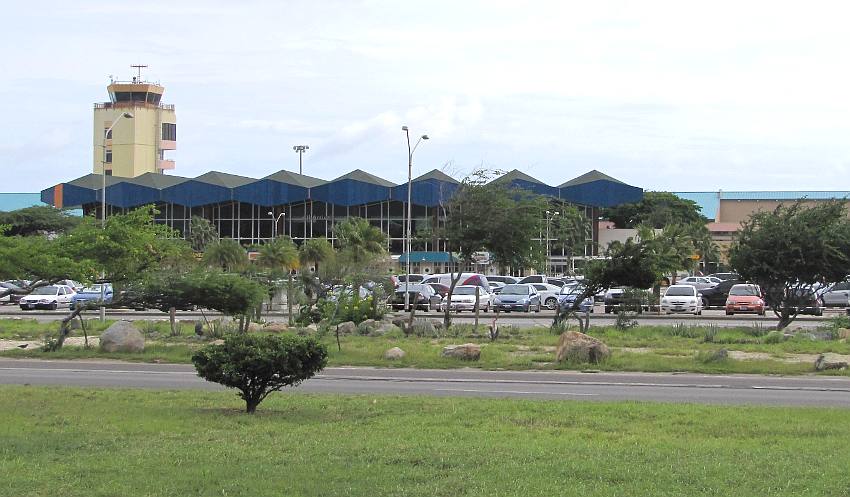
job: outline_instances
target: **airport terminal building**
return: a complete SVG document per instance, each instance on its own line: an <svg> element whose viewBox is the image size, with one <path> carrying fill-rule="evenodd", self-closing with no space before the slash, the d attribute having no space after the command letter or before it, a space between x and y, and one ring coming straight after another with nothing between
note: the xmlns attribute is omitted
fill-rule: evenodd
<svg viewBox="0 0 850 497"><path fill-rule="evenodd" d="M404 226L407 202L407 183L398 185L358 169L330 181L282 170L258 179L220 172L210 172L194 178L188 178L151 172L130 178L92 174L47 188L41 192L42 201L59 208L80 208L85 214L99 216L104 193L108 214L123 212L144 205L153 204L160 210L156 220L185 235L192 215L208 219L223 238L233 238L245 245L257 244L281 235L288 235L297 242L323 236L335 242L334 225L352 216L364 218L387 235L390 254L402 254L404 245ZM585 255L596 255L599 213L602 208L641 200L644 190L626 184L597 171L592 171L557 186L551 186L515 169L494 180L549 197L555 207L561 203L578 206L594 224ZM445 220L441 208L459 186L458 181L436 169L412 180L412 233L424 227L438 226ZM439 252L445 250L442 240L434 240L424 246L425 251ZM565 253L551 253L554 266L566 264Z"/></svg>

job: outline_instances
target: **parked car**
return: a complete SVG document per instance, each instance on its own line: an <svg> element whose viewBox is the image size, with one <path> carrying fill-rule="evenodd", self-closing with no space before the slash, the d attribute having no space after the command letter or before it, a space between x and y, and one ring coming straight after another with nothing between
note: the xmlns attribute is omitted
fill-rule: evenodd
<svg viewBox="0 0 850 497"><path fill-rule="evenodd" d="M538 274L536 275L532 275L521 278L517 283L525 284L536 283L548 283L548 279L546 275Z"/></svg>
<svg viewBox="0 0 850 497"><path fill-rule="evenodd" d="M500 311L510 312L514 310L528 312L532 311L539 312L542 304L540 296L534 286L529 284L509 284L502 288L501 292L495 297L494 304Z"/></svg>
<svg viewBox="0 0 850 497"><path fill-rule="evenodd" d="M549 309L555 309L558 305L558 296L561 290L561 287L545 283L535 283L531 285L539 292L541 302Z"/></svg>
<svg viewBox="0 0 850 497"><path fill-rule="evenodd" d="M845 281L830 286L821 296L822 302L825 307L850 307L850 282Z"/></svg>
<svg viewBox="0 0 850 497"><path fill-rule="evenodd" d="M79 292L75 293L71 299L70 306L72 310L78 305L99 304L103 296L103 303L111 303L113 300L113 286L109 283L97 284L84 288ZM101 290L104 293L101 295Z"/></svg>
<svg viewBox="0 0 850 497"><path fill-rule="evenodd" d="M726 315L733 315L737 313L754 313L760 315L765 315L765 303L759 286L754 284L736 284L731 287L725 305Z"/></svg>
<svg viewBox="0 0 850 497"><path fill-rule="evenodd" d="M741 280L739 273L729 272L721 272L719 273L712 273L707 276L718 278L725 281L728 280Z"/></svg>
<svg viewBox="0 0 850 497"><path fill-rule="evenodd" d="M76 292L80 291L84 288L83 284L74 280L67 279L61 280L56 283L58 285L63 285L67 286L71 288Z"/></svg>
<svg viewBox="0 0 850 497"><path fill-rule="evenodd" d="M607 314L613 312L623 301L623 297L625 290L622 288L611 288L606 291L604 295L604 312Z"/></svg>
<svg viewBox="0 0 850 497"><path fill-rule="evenodd" d="M580 295L584 293L585 289L584 285L564 285L558 297L559 310L562 312L567 310L573 307L576 300ZM593 308L594 302L592 296L590 296L583 299L580 303L578 309L581 312L593 312Z"/></svg>
<svg viewBox="0 0 850 497"><path fill-rule="evenodd" d="M410 310L409 305L413 305L418 309L426 311L435 311L439 309L442 298L430 285L424 284L410 284L408 289L409 297L406 297L405 286L403 283L393 294L389 299L389 303L393 309L397 309ZM409 306L406 306L406 299Z"/></svg>
<svg viewBox="0 0 850 497"><path fill-rule="evenodd" d="M687 285L694 286L697 290L701 290L709 288L715 286L720 282L714 282L707 277L695 276L689 276L678 281L676 285Z"/></svg>
<svg viewBox="0 0 850 497"><path fill-rule="evenodd" d="M739 280L723 280L715 286L701 290L703 304L703 308L707 309L711 307L724 307L730 290L734 285L744 283Z"/></svg>
<svg viewBox="0 0 850 497"><path fill-rule="evenodd" d="M12 293L0 299L0 303L18 304L23 295L17 294ZM0 292L8 290L16 291L22 289L17 285L10 282L0 282Z"/></svg>
<svg viewBox="0 0 850 497"><path fill-rule="evenodd" d="M487 278L491 285L494 282L500 282L506 284L514 284L518 282L518 278L512 276L496 275L488 275Z"/></svg>
<svg viewBox="0 0 850 497"><path fill-rule="evenodd" d="M401 275L394 276L398 284L403 284L408 281L411 283L419 283L423 281L426 276L422 274L407 274Z"/></svg>
<svg viewBox="0 0 850 497"><path fill-rule="evenodd" d="M22 310L39 309L48 309L55 310L62 306L69 305L75 293L73 289L65 285L51 285L37 288L28 295L21 298L19 305Z"/></svg>
<svg viewBox="0 0 850 497"><path fill-rule="evenodd" d="M484 289L489 294L491 291L488 278L484 275L479 273L462 273L457 284L458 286L471 285L479 286ZM441 274L435 274L427 277L421 282L426 284L435 283L440 283L450 287L452 280L452 275L448 273L443 273ZM454 276L455 278L457 276L456 272Z"/></svg>
<svg viewBox="0 0 850 497"><path fill-rule="evenodd" d="M441 310L445 310L447 306L452 310L459 312L465 310L475 311L476 289L478 292L478 309L484 312L488 312L493 304L495 299L494 295L478 285L459 285L453 290L450 302L448 297L442 300L441 306Z"/></svg>
<svg viewBox="0 0 850 497"><path fill-rule="evenodd" d="M823 305L820 297L816 293L815 289L805 288L800 288L794 291L795 295L794 302L800 305L794 306L794 310L799 314L819 316L823 316Z"/></svg>
<svg viewBox="0 0 850 497"><path fill-rule="evenodd" d="M494 294L499 294L502 289L506 284L501 282L491 281L488 279L490 285L491 291Z"/></svg>
<svg viewBox="0 0 850 497"><path fill-rule="evenodd" d="M702 298L695 286L685 284L681 285L680 284L669 286L660 301L661 312L666 314L675 313L691 313L695 315L701 315L702 311Z"/></svg>
<svg viewBox="0 0 850 497"><path fill-rule="evenodd" d="M428 283L441 298L443 298L447 295L449 290L449 286L439 283Z"/></svg>

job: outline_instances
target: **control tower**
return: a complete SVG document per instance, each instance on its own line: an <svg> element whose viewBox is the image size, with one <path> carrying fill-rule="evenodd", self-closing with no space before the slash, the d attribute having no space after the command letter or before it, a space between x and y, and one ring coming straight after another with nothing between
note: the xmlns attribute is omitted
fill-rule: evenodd
<svg viewBox="0 0 850 497"><path fill-rule="evenodd" d="M99 174L105 170L105 174L119 177L132 178L149 172L162 173L175 167L174 161L166 159L165 151L176 150L176 117L174 105L160 103L165 89L161 84L144 81L140 70L148 66L132 65L138 74L129 81L111 81L107 88L110 102L94 103L93 136L93 172Z"/></svg>

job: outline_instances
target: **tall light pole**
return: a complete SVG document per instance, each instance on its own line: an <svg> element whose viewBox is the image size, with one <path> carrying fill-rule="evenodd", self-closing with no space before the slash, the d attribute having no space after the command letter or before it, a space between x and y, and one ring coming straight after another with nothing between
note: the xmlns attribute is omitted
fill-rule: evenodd
<svg viewBox="0 0 850 497"><path fill-rule="evenodd" d="M307 145L297 145L293 147L293 149L299 156L299 174L303 174L302 171L302 154L308 150L309 150L309 146Z"/></svg>
<svg viewBox="0 0 850 497"><path fill-rule="evenodd" d="M281 217L285 216L285 212L281 212L274 220L273 229L273 234L272 239L278 238L277 237L277 226ZM267 215L274 216L274 213L270 210Z"/></svg>
<svg viewBox="0 0 850 497"><path fill-rule="evenodd" d="M546 209L546 254L545 252L546 260L546 271L548 277L550 270L550 250L549 252L550 231L549 229L551 220L556 216L560 214L558 211L551 212L551 217L550 215L550 211Z"/></svg>
<svg viewBox="0 0 850 497"><path fill-rule="evenodd" d="M134 115L129 112L124 112L118 116L112 124L104 132L102 144L102 167L101 172L102 178L101 227L105 230L106 216L106 172L105 165L106 141L115 125L123 118L133 119ZM102 270L100 288L101 289L99 315L100 321L105 321L105 308L104 304L105 296L105 271Z"/></svg>
<svg viewBox="0 0 850 497"><path fill-rule="evenodd" d="M104 133L102 145L103 152L102 159L102 201L101 205L102 209L101 218L101 222L102 228L105 228L106 216L106 174L105 163L106 141L112 130L115 126L122 118L133 119L134 115L128 112L124 112L116 119Z"/></svg>
<svg viewBox="0 0 850 497"><path fill-rule="evenodd" d="M405 236L407 259L405 285L405 309L409 308L409 277L411 270L411 244L412 208L412 164L413 154L422 140L429 140L428 134L422 134L411 149L409 130L407 126L402 126L402 130L406 133L408 152L408 174L407 205L406 236Z"/></svg>

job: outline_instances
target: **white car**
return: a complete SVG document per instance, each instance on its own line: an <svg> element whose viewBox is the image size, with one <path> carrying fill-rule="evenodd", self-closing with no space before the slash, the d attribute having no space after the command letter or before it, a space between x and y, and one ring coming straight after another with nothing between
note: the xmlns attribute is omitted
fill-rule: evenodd
<svg viewBox="0 0 850 497"><path fill-rule="evenodd" d="M451 302L444 298L440 306L441 310L445 310L447 305L452 310L459 312L463 310L475 311L476 289L478 290L479 310L487 313L493 305L494 295L487 292L482 287L475 285L460 285L455 288L451 296Z"/></svg>
<svg viewBox="0 0 850 497"><path fill-rule="evenodd" d="M19 305L22 310L36 309L38 308L55 310L61 307L68 307L72 299L76 292L70 287L66 285L53 285L36 288L31 294L21 298Z"/></svg>
<svg viewBox="0 0 850 497"><path fill-rule="evenodd" d="M702 297L694 286L685 284L681 285L676 285L669 286L661 300L661 312L666 314L673 313L691 313L695 315L701 315L702 311Z"/></svg>
<svg viewBox="0 0 850 497"><path fill-rule="evenodd" d="M691 276L684 278L680 279L677 283L677 285L689 285L693 286L699 290L713 287L717 285L718 283L707 277L697 276Z"/></svg>
<svg viewBox="0 0 850 497"><path fill-rule="evenodd" d="M540 297L540 300L543 305L550 309L555 309L558 305L558 298L562 288L557 286L546 283L532 283L532 285L537 291Z"/></svg>

